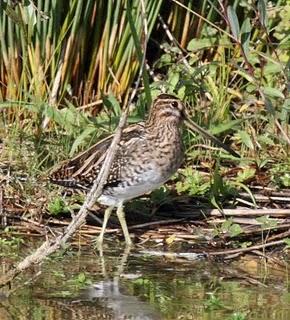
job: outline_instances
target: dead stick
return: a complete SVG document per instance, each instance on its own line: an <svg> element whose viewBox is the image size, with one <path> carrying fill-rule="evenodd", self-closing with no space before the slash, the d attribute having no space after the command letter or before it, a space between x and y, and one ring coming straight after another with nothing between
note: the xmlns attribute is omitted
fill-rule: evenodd
<svg viewBox="0 0 290 320"><path fill-rule="evenodd" d="M167 224L180 222L185 220L185 218L178 218L180 219L163 220L156 221L140 224L129 226L129 230L134 229L138 229L145 228L151 226L158 225L162 225Z"/></svg>
<svg viewBox="0 0 290 320"><path fill-rule="evenodd" d="M268 215L272 217L275 216L285 216L290 215L290 209L223 209L222 212L217 209L213 209L211 210L203 210L206 216L257 216Z"/></svg>
<svg viewBox="0 0 290 320"><path fill-rule="evenodd" d="M224 255L238 253L249 252L254 250L263 249L267 247L274 246L282 244L286 244L284 240L277 240L279 241L274 241L266 243L253 246L245 248L227 250L214 252L210 252L207 254L211 256Z"/></svg>

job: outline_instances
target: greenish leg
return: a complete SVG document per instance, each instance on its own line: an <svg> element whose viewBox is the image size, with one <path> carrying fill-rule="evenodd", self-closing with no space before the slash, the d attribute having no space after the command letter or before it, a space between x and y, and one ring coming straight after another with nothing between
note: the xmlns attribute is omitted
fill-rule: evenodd
<svg viewBox="0 0 290 320"><path fill-rule="evenodd" d="M119 205L117 209L117 215L121 225L125 239L126 245L128 246L132 245L132 241L129 234L125 217L125 213L124 210L123 205Z"/></svg>
<svg viewBox="0 0 290 320"><path fill-rule="evenodd" d="M97 243L100 245L102 245L107 223L111 214L113 209L114 209L114 206L111 206L109 207L105 210L103 223L102 226L101 232L98 238L97 239Z"/></svg>

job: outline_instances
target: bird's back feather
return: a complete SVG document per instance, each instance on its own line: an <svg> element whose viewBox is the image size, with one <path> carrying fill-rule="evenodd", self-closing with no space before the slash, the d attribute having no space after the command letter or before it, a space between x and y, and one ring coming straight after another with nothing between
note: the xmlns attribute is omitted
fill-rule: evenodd
<svg viewBox="0 0 290 320"><path fill-rule="evenodd" d="M60 165L53 169L50 175L50 181L53 183L68 187L84 189L90 188L97 176L99 172L107 153L107 151L113 139L113 135L110 135L92 146L88 149L69 160L64 161ZM124 129L122 133L121 139L117 148L116 157L117 159L118 150L124 143L128 143L132 139L142 136L144 128L144 122L139 122L141 123L131 125ZM113 162L107 182L108 185L113 185L116 181L116 172L114 172L114 164Z"/></svg>

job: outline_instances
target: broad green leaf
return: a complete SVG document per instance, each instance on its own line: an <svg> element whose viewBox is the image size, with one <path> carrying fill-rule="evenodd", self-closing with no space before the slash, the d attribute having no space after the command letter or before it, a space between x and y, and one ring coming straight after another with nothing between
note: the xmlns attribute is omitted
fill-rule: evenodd
<svg viewBox="0 0 290 320"><path fill-rule="evenodd" d="M239 131L238 133L243 144L247 146L248 148L253 150L254 148L254 146L250 136L246 131Z"/></svg>
<svg viewBox="0 0 290 320"><path fill-rule="evenodd" d="M226 36L221 36L218 40L218 45L221 46L231 46L232 44L228 37Z"/></svg>
<svg viewBox="0 0 290 320"><path fill-rule="evenodd" d="M142 59L144 55L141 40L136 28L135 21L136 20L132 13L133 13L132 7L131 5L131 1L126 1L127 5L126 16L128 20L131 32L133 38L137 56L139 61L139 65L143 67L142 72L144 89L148 105L150 105L152 100L151 95L149 81L149 76L146 67L142 65L143 61L145 65L145 60ZM144 28L144 24L142 27Z"/></svg>
<svg viewBox="0 0 290 320"><path fill-rule="evenodd" d="M228 6L227 9L227 13L230 26L232 33L232 34L236 40L237 41L239 41L240 29L238 18L234 8L232 6Z"/></svg>
<svg viewBox="0 0 290 320"><path fill-rule="evenodd" d="M86 276L82 271L78 276L77 278L78 282L82 282L81 283L85 282L86 278Z"/></svg>
<svg viewBox="0 0 290 320"><path fill-rule="evenodd" d="M70 151L70 156L73 156L78 147L84 142L87 137L92 136L90 135L96 131L96 127L92 126L88 126L76 139L73 144Z"/></svg>
<svg viewBox="0 0 290 320"><path fill-rule="evenodd" d="M65 126L65 122L63 118L63 114L57 109L54 107L47 104L47 105L44 106L43 115L45 117L46 117L62 126Z"/></svg>
<svg viewBox="0 0 290 320"><path fill-rule="evenodd" d="M222 230L227 232L232 224L233 224L233 220L231 217L227 219L221 224L221 228Z"/></svg>
<svg viewBox="0 0 290 320"><path fill-rule="evenodd" d="M260 64L261 61L259 56L256 51L251 50L248 55L249 62L253 65L256 64Z"/></svg>
<svg viewBox="0 0 290 320"><path fill-rule="evenodd" d="M235 237L243 233L243 230L239 224L235 223L233 224L229 227L228 232L230 236L231 237Z"/></svg>
<svg viewBox="0 0 290 320"><path fill-rule="evenodd" d="M264 134L263 135L259 135L258 138L259 143L263 144L267 146L267 145L269 146L273 146L275 144L273 140L269 137Z"/></svg>
<svg viewBox="0 0 290 320"><path fill-rule="evenodd" d="M267 96L274 98L280 98L284 99L285 98L283 94L279 89L270 87L264 87L263 90L264 94Z"/></svg>
<svg viewBox="0 0 290 320"><path fill-rule="evenodd" d="M247 80L247 81L251 83L255 83L255 79L251 76L242 70L237 70L233 72L233 73L241 76Z"/></svg>
<svg viewBox="0 0 290 320"><path fill-rule="evenodd" d="M279 73L283 71L283 69L282 65L278 63L274 63L269 61L264 68L264 74L267 75L275 74Z"/></svg>
<svg viewBox="0 0 290 320"><path fill-rule="evenodd" d="M206 48L211 47L213 44L211 40L207 38L202 38L204 39L193 39L188 43L187 50L192 51L197 51Z"/></svg>
<svg viewBox="0 0 290 320"><path fill-rule="evenodd" d="M270 216L268 215L263 215L265 216L257 217L256 220L257 222L261 223L263 229L264 228L275 228L277 226L278 222L276 219L270 218Z"/></svg>
<svg viewBox="0 0 290 320"><path fill-rule="evenodd" d="M266 5L266 1L264 0L258 0L257 9L258 7L259 17L260 21L262 25L266 27L267 25L267 18Z"/></svg>
<svg viewBox="0 0 290 320"><path fill-rule="evenodd" d="M290 247L290 238L286 238L284 239L283 239L286 245L286 248L289 249Z"/></svg>
<svg viewBox="0 0 290 320"><path fill-rule="evenodd" d="M167 65L170 65L172 62L172 57L169 53L165 53L165 55L164 53L156 63L155 61L154 67L159 68L161 68Z"/></svg>
<svg viewBox="0 0 290 320"><path fill-rule="evenodd" d="M241 29L241 43L245 54L247 58L248 60L249 58L249 48L251 32L251 27L250 18L246 18L243 23Z"/></svg>
<svg viewBox="0 0 290 320"><path fill-rule="evenodd" d="M121 114L121 108L119 103L113 94L110 93L108 96L104 96L103 99L103 101L106 107L111 111L111 110L113 111L115 116L120 116Z"/></svg>
<svg viewBox="0 0 290 320"><path fill-rule="evenodd" d="M169 70L168 75L168 83L174 88L178 83L180 79L180 74L177 72L172 71L171 73Z"/></svg>
<svg viewBox="0 0 290 320"><path fill-rule="evenodd" d="M82 113L77 110L73 105L69 104L67 107L60 110L59 111L61 117L60 118L58 117L53 120L57 121L68 133L73 133L75 128L80 127L82 127L88 124L89 122Z"/></svg>
<svg viewBox="0 0 290 320"><path fill-rule="evenodd" d="M237 181L242 183L242 182L246 181L251 178L256 174L256 170L254 168L248 167L244 167L242 171L239 171L236 180L237 178Z"/></svg>
<svg viewBox="0 0 290 320"><path fill-rule="evenodd" d="M282 175L280 179L284 187L289 188L290 186L290 173L284 173L286 174Z"/></svg>

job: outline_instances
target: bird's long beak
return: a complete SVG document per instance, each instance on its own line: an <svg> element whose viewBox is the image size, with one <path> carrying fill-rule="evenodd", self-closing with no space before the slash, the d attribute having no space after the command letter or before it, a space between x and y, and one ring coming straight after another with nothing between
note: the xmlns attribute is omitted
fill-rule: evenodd
<svg viewBox="0 0 290 320"><path fill-rule="evenodd" d="M184 122L187 127L193 131L201 134L206 138L210 140L218 146L222 148L235 157L240 158L240 155L238 154L232 149L228 146L226 145L217 138L209 133L201 127L187 117L186 118Z"/></svg>

